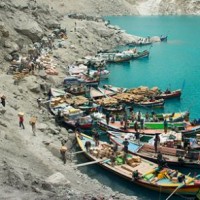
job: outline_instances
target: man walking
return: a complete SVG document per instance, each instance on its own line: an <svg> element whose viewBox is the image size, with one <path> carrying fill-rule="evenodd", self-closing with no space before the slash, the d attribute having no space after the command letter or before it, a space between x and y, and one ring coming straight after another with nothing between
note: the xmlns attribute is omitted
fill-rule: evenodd
<svg viewBox="0 0 200 200"><path fill-rule="evenodd" d="M24 115L23 117L24 114L23 113L19 113L19 127L23 127L21 128L25 129L24 124Z"/></svg>

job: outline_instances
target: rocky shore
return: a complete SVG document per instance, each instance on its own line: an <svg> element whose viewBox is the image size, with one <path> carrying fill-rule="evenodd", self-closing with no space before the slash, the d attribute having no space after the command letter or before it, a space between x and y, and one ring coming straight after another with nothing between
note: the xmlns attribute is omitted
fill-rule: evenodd
<svg viewBox="0 0 200 200"><path fill-rule="evenodd" d="M70 0L66 1L44 0L2 0L0 3L0 51L0 94L6 96L6 107L0 106L0 199L30 199L72 199L76 200L81 199L137 199L114 191L95 180L90 178L75 168L75 163L68 159L66 165L63 165L59 155L60 141L68 138L68 146L70 149L75 138L63 128L55 124L54 118L49 112L45 105L39 110L36 99L39 97L46 99L46 94L49 87L58 87L65 76L66 72L65 66L72 63L87 55L93 55L98 51L113 48L118 45L128 43L134 41L138 37L128 35L116 27L110 25L101 18L102 15L110 15L139 14L146 6L141 4L138 10L135 1L123 1L118 0L114 1L104 1L84 0L77 2ZM44 72L26 76L20 81L18 85L14 84L13 76L7 74L8 69L11 64L13 52L23 56L27 56L28 52L33 46L34 42L41 42L42 38L52 33L52 31L60 26L67 31L67 40L55 39L53 49L50 56L58 72L58 76L49 75ZM25 130L19 128L18 117L18 112L25 112ZM37 116L36 136L33 136L29 120L33 116ZM142 3L150 3L150 1L143 1ZM199 3L196 0L194 7ZM163 4L168 2L162 1Z"/></svg>

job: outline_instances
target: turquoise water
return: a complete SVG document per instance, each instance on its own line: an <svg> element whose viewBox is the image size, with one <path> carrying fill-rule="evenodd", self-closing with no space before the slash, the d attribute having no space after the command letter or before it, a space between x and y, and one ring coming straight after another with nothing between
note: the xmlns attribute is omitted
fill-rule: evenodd
<svg viewBox="0 0 200 200"><path fill-rule="evenodd" d="M116 86L126 87L128 88L141 86L142 85L150 87L157 86L163 90L169 87L171 89L183 89L183 93L180 100L176 99L166 101L165 108L160 112L176 112L189 110L191 114L191 119L198 118L200 117L200 106L199 102L200 96L200 83L199 79L200 75L200 41L199 37L200 31L200 17L191 16L168 16L136 17L127 16L123 17L106 17L110 20L111 24L118 25L128 33L144 37L153 36L168 35L168 42L154 43L152 47L148 46L139 49L150 49L150 55L149 59L143 60L134 60L129 63L119 64L110 64L107 69L111 71L109 79L102 82L102 84L112 84Z"/></svg>
<svg viewBox="0 0 200 200"><path fill-rule="evenodd" d="M144 37L153 36L168 35L168 42L154 43L152 47L148 46L139 49L150 49L150 55L149 59L143 60L134 60L129 63L119 64L111 64L107 67L111 72L110 76L108 80L104 80L101 84L112 84L116 86L126 87L128 88L141 86L142 85L150 87L157 86L164 90L168 87L173 90L178 88L183 89L183 93L181 99L175 99L166 101L165 108L161 110L157 112L176 112L189 110L191 114L191 119L200 117L200 107L199 103L200 95L200 83L199 79L200 75L200 41L199 37L200 31L200 17L172 16L132 17L128 16L124 17L106 17L110 20L111 24L118 25L128 33ZM162 200L166 199L168 195L157 193L135 185L107 171L96 165L80 168L83 173L87 173L90 177L96 179L104 185L111 187L114 191L118 191L127 195L134 196L140 200ZM187 174L191 172L192 177L195 172L200 173L200 170L181 168L177 168L181 171ZM175 196L172 196L171 200L180 200L184 198ZM101 139L107 140L105 133L101 132ZM79 158L82 162L86 161L85 157L80 155ZM144 110L140 108L141 111Z"/></svg>

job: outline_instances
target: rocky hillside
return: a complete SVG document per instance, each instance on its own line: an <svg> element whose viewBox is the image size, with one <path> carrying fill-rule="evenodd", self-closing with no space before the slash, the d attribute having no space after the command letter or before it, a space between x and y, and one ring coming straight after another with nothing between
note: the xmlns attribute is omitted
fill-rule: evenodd
<svg viewBox="0 0 200 200"><path fill-rule="evenodd" d="M47 0L48 4L55 9L64 14L71 13L84 13L90 15L101 15L105 16L110 15L200 15L200 1L198 0L143 0L137 1L139 0L112 0L108 1L104 0L83 0L79 1L67 0ZM39 0L37 1L43 1ZM54 3L57 2L57 4Z"/></svg>
<svg viewBox="0 0 200 200"><path fill-rule="evenodd" d="M55 87L62 81L66 71L65 67L82 57L88 55L93 54L102 49L109 49L119 44L122 44L134 39L113 26L109 26L98 16L113 15L138 15L173 14L199 14L200 1L164 0L95 0L0 0L0 7L0 95L4 94L6 97L6 107L0 107L0 199L8 200L17 199L29 200L36 199L56 199L60 200L71 199L77 200L82 199L98 199L102 196L106 199L138 199L135 197L128 197L114 192L109 188L99 183L96 179L92 179L83 174L78 170L74 169L74 163L67 161L67 165L63 165L59 157L60 140L68 138L71 140L65 129L56 125L54 119L44 106L40 111L37 106L36 99L39 97L47 98L44 95L44 88L52 86ZM55 40L55 49L52 50L51 54L60 75L56 77L48 76L41 76L41 74L37 74L26 77L19 85L14 85L12 75L7 75L6 73L14 52L26 57L29 48L30 50L35 42L40 42L43 37L53 32L51 31L60 26L60 25L67 30L67 39L62 41ZM38 115L37 136L33 136L29 121L32 115ZM19 111L25 112L25 131L19 128L17 115Z"/></svg>

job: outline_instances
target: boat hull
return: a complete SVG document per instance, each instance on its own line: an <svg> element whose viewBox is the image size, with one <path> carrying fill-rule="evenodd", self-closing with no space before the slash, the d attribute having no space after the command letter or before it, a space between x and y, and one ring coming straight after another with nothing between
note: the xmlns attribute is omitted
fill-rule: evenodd
<svg viewBox="0 0 200 200"><path fill-rule="evenodd" d="M101 166L103 168L122 177L127 180L132 182L134 184L136 184L142 187L144 187L151 190L158 191L163 193L167 193L171 194L177 187L178 186L162 186L162 187L158 185L150 183L151 182L146 182L142 179L135 180L134 182L132 181L132 177L131 173L126 173L126 174L121 172L114 167L111 166L106 163L102 162L97 162L97 164ZM176 191L176 194L184 195L195 196L199 190L199 185L186 185ZM94 161L98 160L93 156L91 154L87 153L85 149L84 144L79 136L79 135L76 134L77 143L78 143L82 151L84 151L85 156L89 159L93 161Z"/></svg>

